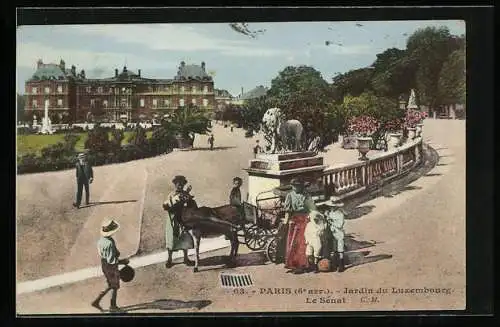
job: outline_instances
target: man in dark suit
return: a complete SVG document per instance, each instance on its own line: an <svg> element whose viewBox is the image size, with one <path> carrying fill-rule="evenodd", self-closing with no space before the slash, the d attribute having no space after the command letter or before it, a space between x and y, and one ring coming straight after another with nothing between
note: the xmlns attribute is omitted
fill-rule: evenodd
<svg viewBox="0 0 500 327"><path fill-rule="evenodd" d="M81 203L83 187L85 187L86 205L88 205L90 196L89 190L89 186L93 181L93 171L92 166L88 162L84 153L80 153L77 160L76 165L77 192L76 197L76 202L72 204L74 207L79 208Z"/></svg>

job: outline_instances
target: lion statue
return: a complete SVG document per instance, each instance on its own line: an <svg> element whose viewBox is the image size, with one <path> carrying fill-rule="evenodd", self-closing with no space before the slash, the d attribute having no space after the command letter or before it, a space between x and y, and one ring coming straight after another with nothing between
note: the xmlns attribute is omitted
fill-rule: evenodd
<svg viewBox="0 0 500 327"><path fill-rule="evenodd" d="M275 153L279 151L285 152L286 151L302 151L302 141L303 127L300 121L296 120L289 120L285 121L282 111L278 108L270 108L265 113L262 120L263 130L270 142L270 152Z"/></svg>

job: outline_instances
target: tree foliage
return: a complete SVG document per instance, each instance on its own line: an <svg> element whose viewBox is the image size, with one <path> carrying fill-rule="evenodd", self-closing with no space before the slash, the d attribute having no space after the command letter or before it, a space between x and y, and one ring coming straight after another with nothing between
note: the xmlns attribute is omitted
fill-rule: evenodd
<svg viewBox="0 0 500 327"><path fill-rule="evenodd" d="M440 104L440 96L438 88L438 83L442 68L451 53L459 48L461 44L460 38L456 38L451 35L447 27L426 27L415 32L407 39L407 49L409 57L415 60L417 66L415 82L418 90L420 103L429 105L431 110Z"/></svg>
<svg viewBox="0 0 500 327"><path fill-rule="evenodd" d="M190 142L194 142L195 136L197 134L205 134L211 131L210 126L210 119L206 116L205 112L198 107L193 105L189 105L179 110L176 110L174 114L170 123L170 128L177 133L178 137L186 138L190 140Z"/></svg>
<svg viewBox="0 0 500 327"><path fill-rule="evenodd" d="M255 132L259 132L261 128L261 124L262 118L264 114L271 106L266 96L262 96L262 97L250 99L245 102L241 110L242 127L246 130L252 133Z"/></svg>
<svg viewBox="0 0 500 327"><path fill-rule="evenodd" d="M280 108L284 114L286 119L296 119L300 121L304 127L305 134L304 137L305 146L308 146L315 137L320 136L322 144L327 144L332 142L337 131L332 131L332 126L338 125L329 119L333 119L337 116L331 114L331 108L329 108L332 98L332 90L330 86L322 77L320 72L309 66L288 66L282 71L271 82L271 87L267 94L268 98L267 103L270 107L275 106Z"/></svg>
<svg viewBox="0 0 500 327"><path fill-rule="evenodd" d="M450 54L441 71L438 82L439 97L443 104L448 104L465 103L466 97L466 80L465 53L464 49L459 49Z"/></svg>
<svg viewBox="0 0 500 327"><path fill-rule="evenodd" d="M371 80L374 72L373 68L368 67L359 69L351 70L346 73L337 75L333 79L333 92L334 100L338 102L342 102L343 98L347 95L358 96L366 91L372 90Z"/></svg>

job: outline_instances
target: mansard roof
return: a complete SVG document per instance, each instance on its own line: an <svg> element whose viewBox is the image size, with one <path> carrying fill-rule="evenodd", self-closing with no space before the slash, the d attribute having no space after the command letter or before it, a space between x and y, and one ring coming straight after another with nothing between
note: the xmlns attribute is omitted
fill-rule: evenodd
<svg viewBox="0 0 500 327"><path fill-rule="evenodd" d="M32 79L39 80L52 79L61 80L65 80L69 78L71 73L70 71L66 70L63 71L59 65L55 64L41 64L32 76Z"/></svg>
<svg viewBox="0 0 500 327"><path fill-rule="evenodd" d="M206 73L205 68L205 64L203 61L201 65L193 65L195 64L186 65L184 61L182 61L178 69L178 72L174 79L177 80L188 80L192 79L202 81L211 81L212 77Z"/></svg>

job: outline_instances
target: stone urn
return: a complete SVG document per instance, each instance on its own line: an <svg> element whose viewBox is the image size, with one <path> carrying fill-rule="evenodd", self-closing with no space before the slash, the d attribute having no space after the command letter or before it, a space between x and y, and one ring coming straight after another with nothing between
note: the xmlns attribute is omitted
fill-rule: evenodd
<svg viewBox="0 0 500 327"><path fill-rule="evenodd" d="M423 127L423 123L420 123L416 125L416 135L417 137L421 137L422 135Z"/></svg>
<svg viewBox="0 0 500 327"><path fill-rule="evenodd" d="M193 141L188 137L187 137L180 135L176 135L175 137L179 149L187 149L192 148L193 144Z"/></svg>
<svg viewBox="0 0 500 327"><path fill-rule="evenodd" d="M408 140L412 140L416 138L416 128L411 127L407 129L408 131Z"/></svg>
<svg viewBox="0 0 500 327"><path fill-rule="evenodd" d="M371 137L358 137L357 140L357 148L361 156L359 159L360 160L368 160L367 156L365 155L369 152L372 139Z"/></svg>
<svg viewBox="0 0 500 327"><path fill-rule="evenodd" d="M402 133L390 133L389 136L389 140L388 145L390 149L392 149L397 148L400 144L402 136Z"/></svg>

